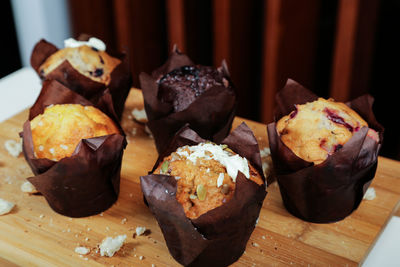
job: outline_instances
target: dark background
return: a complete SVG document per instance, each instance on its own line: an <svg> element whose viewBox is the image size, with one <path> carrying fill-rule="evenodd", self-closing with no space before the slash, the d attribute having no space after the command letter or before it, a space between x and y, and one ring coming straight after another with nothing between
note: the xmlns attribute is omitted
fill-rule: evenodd
<svg viewBox="0 0 400 267"><path fill-rule="evenodd" d="M129 49L135 87L139 85L137 77L141 71L150 72L165 61L174 42L198 64L218 66L222 58L226 58L233 80L237 87L240 101L238 115L266 123L272 121L273 96L284 84L287 78L293 78L321 96L346 101L368 92L376 98L374 109L379 122L386 128L384 144L381 155L400 160L400 144L397 105L399 101L396 93L400 88L395 80L399 72L400 46L399 38L400 20L400 0L350 0L334 1L310 0L298 1L282 0L250 1L220 0L186 1L178 0L160 1L114 0L69 0L70 15L74 37L83 32L92 34L102 39L113 49ZM3 31L1 44L0 78L21 67L11 9L9 1L0 1L0 18Z"/></svg>

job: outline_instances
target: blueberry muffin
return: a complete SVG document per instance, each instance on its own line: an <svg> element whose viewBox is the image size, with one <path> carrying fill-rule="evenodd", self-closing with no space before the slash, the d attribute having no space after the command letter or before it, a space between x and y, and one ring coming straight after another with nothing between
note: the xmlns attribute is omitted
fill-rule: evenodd
<svg viewBox="0 0 400 267"><path fill-rule="evenodd" d="M105 46L103 42L96 38L90 38L88 42L74 40L70 38L65 41L66 48L59 50L47 58L43 64L41 64L38 71L41 78L45 78L50 73L54 70L66 60L71 64L73 68L83 75L93 80L94 81L108 85L111 79L110 75L112 72L121 62L120 60L111 56L105 52Z"/></svg>
<svg viewBox="0 0 400 267"><path fill-rule="evenodd" d="M172 104L175 113L186 109L195 99L214 86L223 86L233 90L228 80L224 76L222 72L213 67L197 65L187 66L189 65L177 68L161 77L158 82L159 86L158 97L162 102Z"/></svg>
<svg viewBox="0 0 400 267"><path fill-rule="evenodd" d="M176 199L182 206L188 218L194 219L207 212L228 202L234 195L236 184L236 180L239 170L248 179L259 185L264 183L260 175L250 163L244 158L235 153L225 145L218 145L211 143L202 143L192 146L184 146L179 148L169 156L165 157L153 174L164 174L174 176L177 180L177 190Z"/></svg>
<svg viewBox="0 0 400 267"><path fill-rule="evenodd" d="M328 156L341 149L346 142L358 131L363 127L368 127L367 122L360 117L356 112L343 103L337 102L331 99L326 100L322 98L318 98L318 100L300 105L296 105L296 109L286 116L282 117L276 124L277 131L283 143L295 154L304 160L315 164L319 164L326 160ZM380 142L377 132L370 128L368 132L368 137L373 138L376 142Z"/></svg>
<svg viewBox="0 0 400 267"><path fill-rule="evenodd" d="M79 104L63 104L59 105L52 105L45 108L44 113L36 116L30 123L34 148L34 152L37 158L48 158L57 161L63 158L71 156L79 142L83 139L121 133L114 122L106 115L98 109L92 106L83 106Z"/></svg>

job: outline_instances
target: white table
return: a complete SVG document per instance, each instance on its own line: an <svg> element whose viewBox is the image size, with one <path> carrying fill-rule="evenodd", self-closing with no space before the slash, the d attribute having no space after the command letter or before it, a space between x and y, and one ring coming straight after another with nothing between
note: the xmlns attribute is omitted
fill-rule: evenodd
<svg viewBox="0 0 400 267"><path fill-rule="evenodd" d="M1 79L0 80L0 122L5 120L32 105L39 93L41 88L40 80L32 68L23 68ZM400 266L400 217L393 217L390 221L367 258L363 265L364 267L389 266Z"/></svg>

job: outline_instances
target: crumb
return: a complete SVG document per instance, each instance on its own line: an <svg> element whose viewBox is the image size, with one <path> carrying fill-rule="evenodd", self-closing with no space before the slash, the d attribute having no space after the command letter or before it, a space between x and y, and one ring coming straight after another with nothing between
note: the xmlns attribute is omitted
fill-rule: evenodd
<svg viewBox="0 0 400 267"><path fill-rule="evenodd" d="M154 138L150 130L146 124L145 126L145 131L149 136L150 138L154 139Z"/></svg>
<svg viewBox="0 0 400 267"><path fill-rule="evenodd" d="M138 236L143 235L146 231L146 227L143 227L140 226L136 227L136 235Z"/></svg>
<svg viewBox="0 0 400 267"><path fill-rule="evenodd" d="M82 255L87 255L90 251L90 249L85 247L83 247L79 246L75 248L75 253Z"/></svg>
<svg viewBox="0 0 400 267"><path fill-rule="evenodd" d="M374 188L373 187L369 187L363 197L363 199L370 200L374 200L376 197L376 192Z"/></svg>
<svg viewBox="0 0 400 267"><path fill-rule="evenodd" d="M262 157L266 157L270 156L271 152L269 147L265 147L261 150L260 151L260 156Z"/></svg>
<svg viewBox="0 0 400 267"><path fill-rule="evenodd" d="M99 246L101 256L105 256L112 257L122 246L127 236L125 235L119 235L114 238L110 237L106 237Z"/></svg>
<svg viewBox="0 0 400 267"><path fill-rule="evenodd" d="M258 243L252 242L252 246L256 247L260 247L260 245Z"/></svg>
<svg viewBox="0 0 400 267"><path fill-rule="evenodd" d="M40 214L39 217L41 219L45 217L45 215L44 214Z"/></svg>
<svg viewBox="0 0 400 267"><path fill-rule="evenodd" d="M103 216L103 212L102 213L101 211L100 216Z"/></svg>
<svg viewBox="0 0 400 267"><path fill-rule="evenodd" d="M0 198L0 215L4 215L10 212L14 208L15 204Z"/></svg>
<svg viewBox="0 0 400 267"><path fill-rule="evenodd" d="M85 241L89 241L89 238L87 237L86 236Z"/></svg>
<svg viewBox="0 0 400 267"><path fill-rule="evenodd" d="M144 256L140 256L139 259L139 260L143 260L144 258Z"/></svg>
<svg viewBox="0 0 400 267"><path fill-rule="evenodd" d="M156 265L154 264L152 264L151 267L156 267Z"/></svg>
<svg viewBox="0 0 400 267"><path fill-rule="evenodd" d="M6 140L4 144L4 146L7 151L10 155L14 157L18 157L22 151L22 140L21 138L19 142L14 140Z"/></svg>
<svg viewBox="0 0 400 267"><path fill-rule="evenodd" d="M265 236L261 236L263 237L261 238L265 240L267 238Z"/></svg>
<svg viewBox="0 0 400 267"><path fill-rule="evenodd" d="M38 193L38 192L34 186L28 181L27 181L23 183L20 188L22 192L32 194Z"/></svg>
<svg viewBox="0 0 400 267"><path fill-rule="evenodd" d="M91 232L91 228L87 228L88 233L90 230Z"/></svg>
<svg viewBox="0 0 400 267"><path fill-rule="evenodd" d="M125 224L127 221L126 217L125 219L124 217L121 222L121 224Z"/></svg>
<svg viewBox="0 0 400 267"><path fill-rule="evenodd" d="M148 120L144 107L143 109L140 109L134 108L131 113L134 119L139 122L144 123L146 123Z"/></svg>

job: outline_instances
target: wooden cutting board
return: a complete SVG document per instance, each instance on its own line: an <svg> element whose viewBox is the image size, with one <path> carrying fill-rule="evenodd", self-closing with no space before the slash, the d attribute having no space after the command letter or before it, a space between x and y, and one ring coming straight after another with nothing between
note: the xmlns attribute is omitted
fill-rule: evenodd
<svg viewBox="0 0 400 267"><path fill-rule="evenodd" d="M126 132L129 143L124 155L121 178L121 190L118 202L103 214L79 219L65 217L52 211L42 196L30 195L21 192L20 185L32 174L22 155L17 158L10 156L4 148L4 142L10 138L16 141L29 112L25 111L0 124L0 198L14 202L16 206L11 213L0 217L0 266L29 266L153 266L174 266L178 265L170 255L157 222L144 204L139 183L139 176L144 175L151 169L157 157L156 150L152 139L145 133L143 125L133 122L131 115L133 108L143 108L141 91L133 89L129 96L123 118L122 125ZM352 266L361 264L370 250L392 215L398 210L400 197L400 162L380 157L377 172L371 186L375 188L377 196L374 200L363 200L357 211L343 221L329 224L316 224L305 222L294 217L285 210L276 183L270 186L260 216L259 222L248 243L245 253L233 266L284 266L288 265L323 266L333 265ZM94 250L104 237L120 235L127 234L127 242L113 258L101 257ZM257 136L261 149L267 146L267 137L265 125L236 117L233 128L245 121ZM152 231L150 235L133 238L136 226L144 226ZM73 251L78 246L85 246L92 249L89 255L81 257Z"/></svg>

